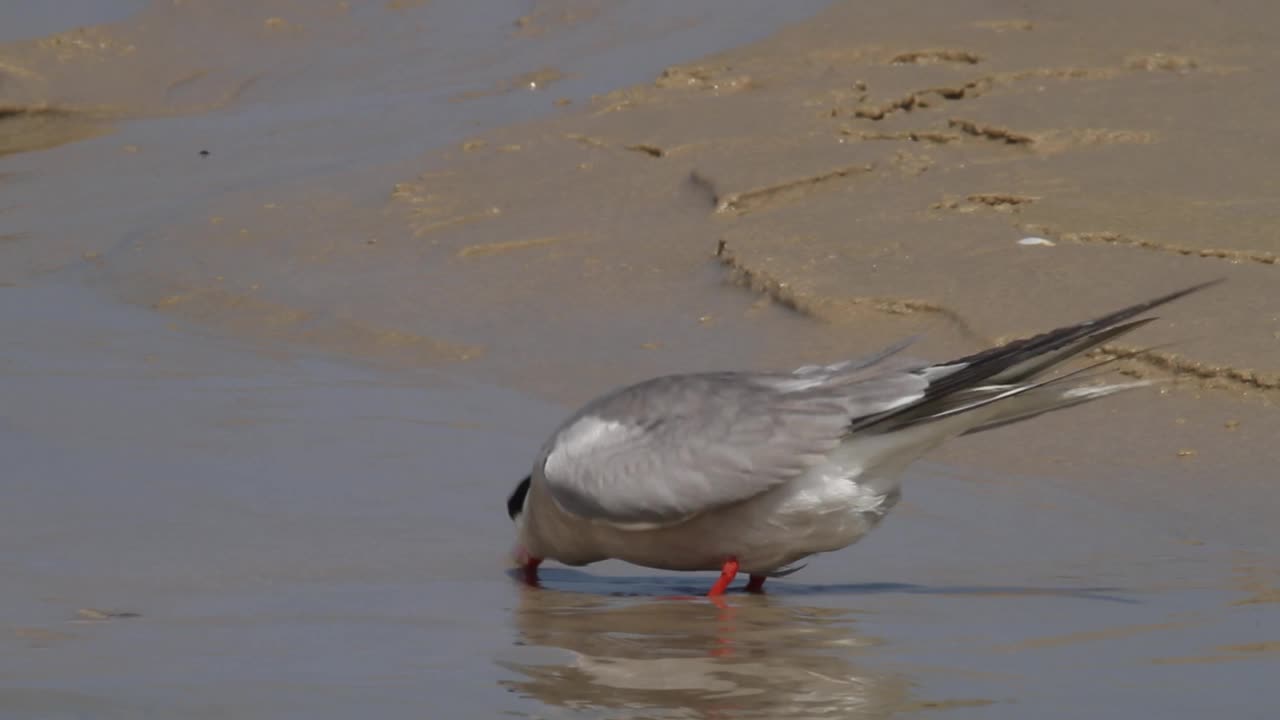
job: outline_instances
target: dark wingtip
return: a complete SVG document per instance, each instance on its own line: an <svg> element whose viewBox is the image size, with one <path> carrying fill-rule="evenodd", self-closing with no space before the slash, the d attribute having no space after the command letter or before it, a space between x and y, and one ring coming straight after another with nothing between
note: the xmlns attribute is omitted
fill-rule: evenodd
<svg viewBox="0 0 1280 720"><path fill-rule="evenodd" d="M1079 323L1062 327L983 351L954 361L949 364L966 364L965 368L930 386L930 395L935 397L980 380L994 376L1015 364L1029 358L1064 347L1085 337L1106 335L1112 337L1154 321L1153 317L1137 318L1143 313L1219 283L1225 282L1226 278L1222 277L1194 285Z"/></svg>
<svg viewBox="0 0 1280 720"><path fill-rule="evenodd" d="M1154 308L1225 281L1225 277L1200 283L1082 322L1062 327L986 350L946 363L959 369L930 383L923 398L916 402L882 415L871 416L852 426L854 430L873 425L895 417L905 417L957 391L994 377L1018 364L1072 345L1088 338L1096 340L1089 347L1152 322L1154 317L1136 317ZM1076 350L1081 351L1088 348L1082 346ZM1056 364L1065 357L1051 363Z"/></svg>
<svg viewBox="0 0 1280 720"><path fill-rule="evenodd" d="M1226 282L1227 277L1221 277L1203 282L1156 298L1127 309L1120 312L1129 312L1135 315L1150 309L1173 301L1212 286Z"/></svg>
<svg viewBox="0 0 1280 720"><path fill-rule="evenodd" d="M1225 282L1227 278L1221 277L1212 280L1196 284L1122 309L1099 317L1081 325L1090 325L1111 326L1137 316L1147 311L1174 301L1209 287ZM1147 318L1152 321L1157 318Z"/></svg>

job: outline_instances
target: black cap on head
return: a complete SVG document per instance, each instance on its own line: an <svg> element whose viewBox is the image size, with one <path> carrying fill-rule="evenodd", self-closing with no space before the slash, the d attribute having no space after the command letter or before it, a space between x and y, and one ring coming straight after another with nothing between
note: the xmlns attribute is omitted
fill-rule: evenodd
<svg viewBox="0 0 1280 720"><path fill-rule="evenodd" d="M526 476L516 487L510 496L507 502L507 506L509 517L514 521L517 516L523 511L525 500L530 488L531 482L531 476Z"/></svg>

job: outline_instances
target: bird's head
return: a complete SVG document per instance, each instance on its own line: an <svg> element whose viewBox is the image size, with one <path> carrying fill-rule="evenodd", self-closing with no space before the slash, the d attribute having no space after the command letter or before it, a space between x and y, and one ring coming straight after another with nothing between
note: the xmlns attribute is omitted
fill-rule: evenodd
<svg viewBox="0 0 1280 720"><path fill-rule="evenodd" d="M527 476L519 482L507 500L507 508L508 514L512 521L519 527L522 523L524 507L531 485L532 476Z"/></svg>
<svg viewBox="0 0 1280 720"><path fill-rule="evenodd" d="M510 518L516 527L517 543L511 552L512 560L519 565L524 565L528 559L528 555L522 544L523 531L525 518L524 511L532 480L531 476L525 476L516 486L507 501L507 510Z"/></svg>

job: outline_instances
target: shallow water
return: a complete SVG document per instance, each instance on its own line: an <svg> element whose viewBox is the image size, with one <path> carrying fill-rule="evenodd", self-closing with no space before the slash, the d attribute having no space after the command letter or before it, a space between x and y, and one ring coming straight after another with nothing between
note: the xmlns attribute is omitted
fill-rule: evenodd
<svg viewBox="0 0 1280 720"><path fill-rule="evenodd" d="M8 287L0 287L0 453L6 460L0 518L0 710L1 717L657 717L882 717L945 710L948 718L1265 716L1277 706L1265 684L1277 671L1274 603L1249 600L1255 586L1269 583L1268 549L1189 540L1166 515L1111 506L1054 476L988 478L955 466L923 462L909 476L904 502L883 527L853 549L819 558L760 597L732 592L723 607L695 598L712 580L704 574L674 575L607 563L580 570L546 566L541 590L523 587L504 570L511 532L502 501L565 409L520 383L509 358L388 368L309 345L197 322L122 302L143 278L158 283L193 271L187 244L133 255L136 241L193 221L221 199L335 175L342 183L474 132L550 111L548 95L500 92L456 102L458 92L490 91L522 73L552 64L569 74L552 92L574 98L652 76L665 65L755 38L819 5L665 4L623 3L533 44L510 32L525 3L494 4L481 14L460 3L431 3L418 46L407 31L382 48L356 40L350 46L379 83L358 87L331 78L344 59L312 48L264 79L241 103L218 112L120 122L112 135L0 160L6 198L0 220L22 236L5 249ZM729 320L749 299L673 292L671 303L698 301L725 320L653 363L710 364L757 354L792 331L746 334L760 325ZM536 329L488 308L453 309L500 318L490 332L524 339L540 367L581 361L590 348L539 344ZM667 306L640 306L603 319L582 313L596 343L615 342L643 324L670 323ZM421 75L405 74L414 53L454 60ZM67 5L66 25L102 20ZM337 301L360 292L358 278L330 292ZM376 196L385 186L354 186L354 197ZM32 32L50 30L48 18L25 18ZM620 33L645 18L648 33ZM142 148L121 161L120 145Z"/></svg>
<svg viewBox="0 0 1280 720"><path fill-rule="evenodd" d="M1159 528L1159 519L1109 509L1050 479L1027 478L1014 493L942 466L923 464L910 476L905 504L877 533L849 551L820 557L792 578L771 581L766 597L730 594L726 607L677 596L701 593L711 577L657 573L610 563L583 570L547 567L541 589L524 588L502 570L510 532L501 505L512 469L525 463L561 410L521 394L430 371L392 375L295 350L275 353L168 325L162 316L102 305L82 286L7 289L0 326L11 345L4 377L7 498L0 524L7 634L0 638L0 708L13 717L348 717L356 712L437 717L872 717L942 706L958 717L1057 717L1264 711L1272 701L1254 691L1270 676L1265 664L1247 661L1268 611L1222 589L1242 559L1239 549L1189 544Z"/></svg>

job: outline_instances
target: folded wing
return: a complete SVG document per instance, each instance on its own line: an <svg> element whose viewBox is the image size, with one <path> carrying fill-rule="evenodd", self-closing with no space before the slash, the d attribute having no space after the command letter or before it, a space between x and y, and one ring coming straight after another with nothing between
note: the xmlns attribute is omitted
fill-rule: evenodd
<svg viewBox="0 0 1280 720"><path fill-rule="evenodd" d="M621 526L641 528L677 523L694 515L748 499L799 476L833 450L847 434L851 418L880 414L922 398L928 382L905 367L896 369L884 353L860 363L805 368L797 374L724 373L669 376L634 385L592 403L562 427L547 446L541 467L548 490L561 507L575 514Z"/></svg>

